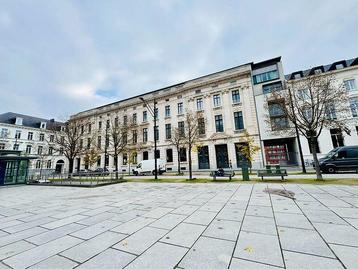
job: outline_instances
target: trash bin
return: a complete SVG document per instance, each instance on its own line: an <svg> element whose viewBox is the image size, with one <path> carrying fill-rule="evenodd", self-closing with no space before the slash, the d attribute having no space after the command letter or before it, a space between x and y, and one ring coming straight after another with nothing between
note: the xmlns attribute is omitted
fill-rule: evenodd
<svg viewBox="0 0 358 269"><path fill-rule="evenodd" d="M243 181L247 181L251 180L249 178L249 167L247 163L246 163L242 165L242 179Z"/></svg>

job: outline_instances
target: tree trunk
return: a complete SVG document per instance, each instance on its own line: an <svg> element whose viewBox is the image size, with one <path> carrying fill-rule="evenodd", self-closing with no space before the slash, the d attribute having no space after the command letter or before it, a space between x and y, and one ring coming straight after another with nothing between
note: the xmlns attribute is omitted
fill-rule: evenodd
<svg viewBox="0 0 358 269"><path fill-rule="evenodd" d="M116 158L113 159L115 159L115 163L116 175L116 180L118 180L118 156L116 153Z"/></svg>
<svg viewBox="0 0 358 269"><path fill-rule="evenodd" d="M182 174L181 173L180 168L180 148L177 148L177 153L178 157L177 155L178 169L178 175Z"/></svg>
<svg viewBox="0 0 358 269"><path fill-rule="evenodd" d="M191 152L191 148L188 148L188 152L189 168L189 180L192 180L192 159Z"/></svg>
<svg viewBox="0 0 358 269"><path fill-rule="evenodd" d="M316 180L323 180L322 174L320 170L319 163L317 155L316 146L317 139L316 137L312 137L310 140L310 144L313 157L315 166L316 178Z"/></svg>
<svg viewBox="0 0 358 269"><path fill-rule="evenodd" d="M69 164L68 177L70 178L73 172L74 162L74 158L70 159L69 160Z"/></svg>

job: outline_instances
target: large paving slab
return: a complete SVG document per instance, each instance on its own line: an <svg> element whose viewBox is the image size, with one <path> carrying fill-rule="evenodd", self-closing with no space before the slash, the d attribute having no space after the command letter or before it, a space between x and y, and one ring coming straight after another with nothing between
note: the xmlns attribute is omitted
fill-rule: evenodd
<svg viewBox="0 0 358 269"><path fill-rule="evenodd" d="M181 268L272 269L276 268L301 269L339 268L356 269L358 262L358 186L294 184L273 184L269 183L255 184L224 183L212 184L126 183L91 189L65 187L31 186L0 187L0 269L21 268L41 269L88 268L145 268L166 269ZM296 200L262 192L267 188L288 189L296 193Z"/></svg>

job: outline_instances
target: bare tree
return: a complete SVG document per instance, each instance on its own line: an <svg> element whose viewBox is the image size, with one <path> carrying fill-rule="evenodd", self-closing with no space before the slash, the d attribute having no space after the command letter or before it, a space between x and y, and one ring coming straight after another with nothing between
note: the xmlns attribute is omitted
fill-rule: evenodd
<svg viewBox="0 0 358 269"><path fill-rule="evenodd" d="M88 125L87 122L84 122L77 119L73 119L66 121L63 125L55 124L51 126L52 134L54 137L53 142L55 151L58 152L66 157L69 163L69 174L73 173L74 166L74 162L75 158L84 154L85 152L85 147L83 147L84 130L84 126ZM88 139L90 139L90 144L93 139L93 135L89 134Z"/></svg>
<svg viewBox="0 0 358 269"><path fill-rule="evenodd" d="M297 128L300 134L307 138L313 156L317 180L323 180L317 155L317 140L324 128L332 128L339 129L349 134L349 128L347 128L347 119L349 114L348 95L343 85L338 83L334 76L330 74L315 74L300 79L296 79L288 82L284 90L273 92L270 98L268 96L268 105L271 125L273 130L286 132L290 127L288 122L292 122ZM280 114L279 118L271 116Z"/></svg>
<svg viewBox="0 0 358 269"><path fill-rule="evenodd" d="M180 159L181 147L183 146L184 140L183 131L178 128L174 128L171 135L170 142L176 149L177 153L177 159L178 175L182 174L181 173L180 166Z"/></svg>
<svg viewBox="0 0 358 269"><path fill-rule="evenodd" d="M253 136L251 136L247 130L245 130L242 138L242 142L241 143L237 143L236 146L237 149L244 158L244 160L246 163L247 161L250 168L250 172L251 172L253 159L256 154L256 153L260 151L260 147L256 144L254 139Z"/></svg>
<svg viewBox="0 0 358 269"><path fill-rule="evenodd" d="M203 116L197 113L194 113L190 111L187 111L185 117L185 125L183 139L183 143L187 149L188 151L189 173L189 180L193 179L192 178L192 150L195 145L199 142L199 132L200 128L202 128L200 125L200 119L203 119Z"/></svg>
<svg viewBox="0 0 358 269"><path fill-rule="evenodd" d="M97 163L99 156L98 152L95 147L91 147L91 148L86 150L84 154L84 159L85 163L87 163L89 167L91 167L96 163Z"/></svg>
<svg viewBox="0 0 358 269"><path fill-rule="evenodd" d="M128 133L129 127L126 122L121 123L117 117L110 123L110 125L105 127L108 129L107 132L108 137L106 137L106 148L108 145L109 149L108 154L114 157L115 162L116 178L117 180L118 178L118 169L119 171L118 162L118 158L119 154L123 153L127 150L128 142Z"/></svg>
<svg viewBox="0 0 358 269"><path fill-rule="evenodd" d="M139 153L144 147L142 143L136 143L138 142L134 143L133 143L126 148L126 150L128 161L128 166L129 176L131 172L131 165L133 164L137 164L138 151Z"/></svg>

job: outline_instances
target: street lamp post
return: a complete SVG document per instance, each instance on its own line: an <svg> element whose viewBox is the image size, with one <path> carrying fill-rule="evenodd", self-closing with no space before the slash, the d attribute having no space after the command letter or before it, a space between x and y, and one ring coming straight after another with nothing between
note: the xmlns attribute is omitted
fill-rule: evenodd
<svg viewBox="0 0 358 269"><path fill-rule="evenodd" d="M105 148L104 161L103 172L107 171L106 170L106 162L108 157L106 156L108 155L107 150L109 149L107 149L109 141L107 140L109 140L108 137L108 131L109 125L108 127L108 123L106 120L105 125L106 123L105 127L106 125L105 134Z"/></svg>
<svg viewBox="0 0 358 269"><path fill-rule="evenodd" d="M295 116L294 121L295 131L298 145L300 158L301 163L302 167L302 172L306 174L306 168L303 156L302 147L300 139L299 131L297 125L296 118ZM292 94L290 88L288 88L289 95L291 106L292 111L294 111L294 107L292 102Z"/></svg>
<svg viewBox="0 0 358 269"><path fill-rule="evenodd" d="M154 176L156 181L158 179L157 164L157 153L156 155L157 149L157 113L157 109L156 105L157 103L155 99L153 100L154 102L154 109L150 106L144 98L140 97L140 99L145 105L150 113L153 117L154 121L154 128L153 126L154 134L154 152L155 168L154 172L155 172Z"/></svg>

